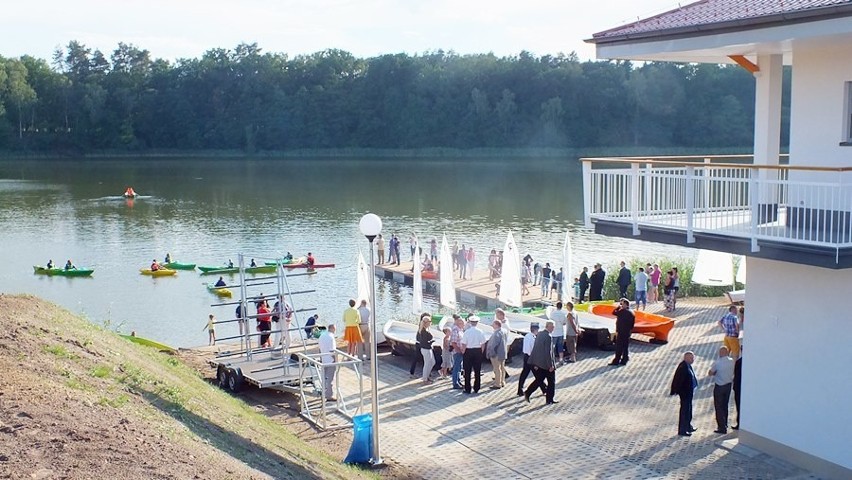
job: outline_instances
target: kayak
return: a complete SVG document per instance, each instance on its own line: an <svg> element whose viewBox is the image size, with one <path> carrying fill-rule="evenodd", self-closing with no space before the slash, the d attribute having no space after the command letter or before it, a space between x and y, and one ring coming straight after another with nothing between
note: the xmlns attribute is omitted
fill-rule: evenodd
<svg viewBox="0 0 852 480"><path fill-rule="evenodd" d="M282 259L280 263L283 265L297 264L306 263L306 257L296 257L298 258ZM269 261L264 264L269 265L275 266L279 263L274 261L270 262Z"/></svg>
<svg viewBox="0 0 852 480"><path fill-rule="evenodd" d="M171 276L176 275L177 271L176 270L168 269L152 270L149 268L144 268L139 270L142 275L154 276L152 277Z"/></svg>
<svg viewBox="0 0 852 480"><path fill-rule="evenodd" d="M216 287L215 284L207 283L206 286L209 291L214 294L220 297L225 297L230 298L234 295L232 291L226 287Z"/></svg>
<svg viewBox="0 0 852 480"><path fill-rule="evenodd" d="M225 266L217 267L210 267L202 266L197 268L201 269L202 275L230 274L239 273L239 267L229 267ZM276 265L262 265L258 266L245 268L245 273L274 273L277 267Z"/></svg>
<svg viewBox="0 0 852 480"><path fill-rule="evenodd" d="M235 273L237 271L239 270L235 267L229 267L226 265L222 265L220 266L198 266L197 268L203 273L208 273L206 272L225 270L229 269L233 269Z"/></svg>
<svg viewBox="0 0 852 480"><path fill-rule="evenodd" d="M93 269L84 269L80 268L67 270L60 268L48 268L41 266L33 266L35 274L42 274L50 276L82 277L91 276L94 271Z"/></svg>
<svg viewBox="0 0 852 480"><path fill-rule="evenodd" d="M283 267L291 269L298 268L307 268L309 267L308 263L297 263L299 264L294 263L283 265ZM336 264L314 264L313 267L314 269L321 268L334 268Z"/></svg>
<svg viewBox="0 0 852 480"><path fill-rule="evenodd" d="M163 352L175 353L176 351L173 347L151 340L133 335L118 334L123 338L137 344L149 347L155 348L160 351Z"/></svg>
<svg viewBox="0 0 852 480"><path fill-rule="evenodd" d="M192 263L169 262L162 265L168 269L185 270L193 270L196 268L196 264Z"/></svg>
<svg viewBox="0 0 852 480"><path fill-rule="evenodd" d="M248 273L275 273L277 265L259 265L261 266L250 267L246 267L245 270Z"/></svg>

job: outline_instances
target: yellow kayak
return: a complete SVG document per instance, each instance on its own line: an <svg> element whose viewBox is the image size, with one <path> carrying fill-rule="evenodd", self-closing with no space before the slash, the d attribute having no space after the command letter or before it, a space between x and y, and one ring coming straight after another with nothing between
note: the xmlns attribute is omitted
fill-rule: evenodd
<svg viewBox="0 0 852 480"><path fill-rule="evenodd" d="M231 290L226 287L217 287L211 283L206 284L208 291L220 297L231 298L233 294Z"/></svg>
<svg viewBox="0 0 852 480"><path fill-rule="evenodd" d="M168 269L151 270L150 268L144 268L139 270L142 275L155 276L153 277L169 276L176 275L177 271L176 270Z"/></svg>

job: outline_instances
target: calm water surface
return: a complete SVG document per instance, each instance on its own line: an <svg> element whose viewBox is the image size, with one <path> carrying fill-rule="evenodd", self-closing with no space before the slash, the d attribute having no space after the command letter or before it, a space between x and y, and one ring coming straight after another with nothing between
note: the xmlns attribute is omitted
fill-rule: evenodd
<svg viewBox="0 0 852 480"><path fill-rule="evenodd" d="M149 278L137 271L169 252L175 260L214 266L243 253L249 257L274 258L290 250L297 257L312 251L320 263L335 263L338 268L320 270L317 275L291 279L292 289L317 291L296 297L297 308L316 307L324 319L338 320L348 298L356 295L356 262L359 247L367 257L367 242L357 229L360 217L370 210L383 218L385 236L397 232L406 246L411 231L426 240L443 235L475 248L478 268L484 268L490 248L501 248L510 229L521 251L530 253L537 259L559 265L565 230L572 231L575 267L632 258L693 257L694 250L598 236L582 227L582 183L577 159L551 160L522 158L490 161L396 159L296 160L177 160L0 161L0 237L5 265L0 270L0 293L35 293L98 323L183 347L206 343L206 315L213 312L221 319L233 317L232 307L212 307L217 301L202 284L212 279L194 272L179 272L176 277ZM377 285L377 320L410 318L411 289L380 280ZM32 265L44 265L49 258L61 266L69 258L77 265L96 268L93 278L47 277L33 274ZM131 202L118 198L129 184L144 198ZM226 325L218 327L219 337L233 334ZM436 299L426 296L426 308L436 308Z"/></svg>

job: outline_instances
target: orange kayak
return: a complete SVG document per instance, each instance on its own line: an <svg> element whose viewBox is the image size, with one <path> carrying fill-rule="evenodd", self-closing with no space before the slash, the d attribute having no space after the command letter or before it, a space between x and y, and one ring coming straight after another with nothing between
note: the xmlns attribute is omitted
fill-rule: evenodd
<svg viewBox="0 0 852 480"><path fill-rule="evenodd" d="M674 326L674 320L665 316L649 313L642 311L632 310L635 316L635 321L633 333L639 333L653 337L652 343L667 343L669 333ZM616 316L612 313L616 306L613 304L597 304L590 307L589 312L596 315L613 318Z"/></svg>

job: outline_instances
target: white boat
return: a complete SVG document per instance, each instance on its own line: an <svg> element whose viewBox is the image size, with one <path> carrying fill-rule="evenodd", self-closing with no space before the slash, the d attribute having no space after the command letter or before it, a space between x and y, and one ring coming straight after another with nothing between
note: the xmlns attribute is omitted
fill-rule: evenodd
<svg viewBox="0 0 852 480"><path fill-rule="evenodd" d="M394 320L388 320L384 325L382 329L383 336L391 347L393 351L400 355L419 355L420 353L416 348L416 337L418 329L418 325L411 323ZM437 353L439 359L440 357L444 335L437 327L433 326L429 328L433 336L433 348Z"/></svg>

